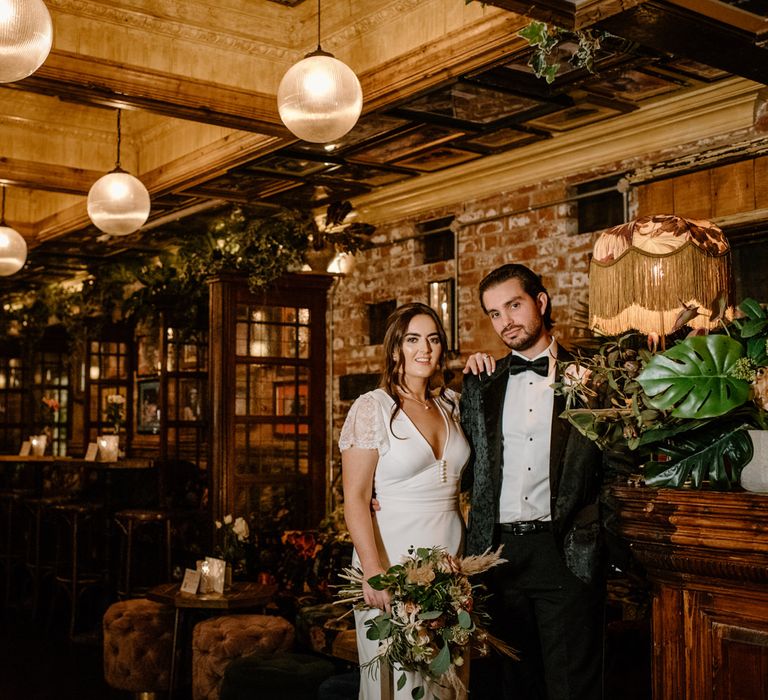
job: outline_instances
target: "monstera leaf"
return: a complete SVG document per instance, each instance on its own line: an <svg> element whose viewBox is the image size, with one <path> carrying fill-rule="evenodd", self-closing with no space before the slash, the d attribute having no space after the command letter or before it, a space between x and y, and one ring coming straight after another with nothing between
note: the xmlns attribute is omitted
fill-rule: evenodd
<svg viewBox="0 0 768 700"><path fill-rule="evenodd" d="M749 396L750 387L748 382L733 376L737 361L743 356L743 348L740 343L725 335L706 335L687 338L663 353L652 358L637 378L653 407L663 410L670 410L673 417L698 419L721 416L746 402Z"/></svg>
<svg viewBox="0 0 768 700"><path fill-rule="evenodd" d="M722 425L718 431L713 424L679 437L673 442L662 443L656 451L667 456L668 462L647 462L644 466L644 479L647 486L680 488L690 480L691 486L699 489L706 480L710 488L727 490L738 484L741 471L753 456L753 445L747 432L748 424L733 423Z"/></svg>

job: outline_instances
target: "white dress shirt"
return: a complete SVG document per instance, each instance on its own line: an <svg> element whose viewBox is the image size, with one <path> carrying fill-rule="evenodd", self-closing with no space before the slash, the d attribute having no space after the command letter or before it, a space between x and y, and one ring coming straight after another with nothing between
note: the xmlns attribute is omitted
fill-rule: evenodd
<svg viewBox="0 0 768 700"><path fill-rule="evenodd" d="M548 348L536 357L549 356L549 374L545 377L528 370L508 377L502 417L502 481L500 497L499 522L509 522L551 519L549 470L552 416L555 393L551 387L555 380L557 344L554 338ZM513 350L513 354L521 355ZM534 360L538 358L524 358Z"/></svg>

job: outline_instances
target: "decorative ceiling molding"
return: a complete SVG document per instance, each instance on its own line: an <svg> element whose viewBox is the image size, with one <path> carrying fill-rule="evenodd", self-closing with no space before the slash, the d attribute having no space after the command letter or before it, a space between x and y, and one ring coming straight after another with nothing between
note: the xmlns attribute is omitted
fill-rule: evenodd
<svg viewBox="0 0 768 700"><path fill-rule="evenodd" d="M752 127L754 101L762 85L740 78L733 78L672 99L659 101L649 106L607 121L558 135L548 140L444 170L383 188L352 199L360 219L375 224L418 215L437 208L570 176L690 143L743 129L748 130Z"/></svg>
<svg viewBox="0 0 768 700"><path fill-rule="evenodd" d="M448 33L440 39L383 63L375 70L360 74L364 95L364 112L368 112L446 81L456 76L501 59L526 46L527 42L516 34L526 24L519 17L502 13Z"/></svg>
<svg viewBox="0 0 768 700"><path fill-rule="evenodd" d="M367 36L380 33L383 26L397 19L401 19L404 14L408 14L416 10L423 9L427 1L435 5L435 0L399 0L358 19L352 18L350 23L341 29L327 33L323 31L321 37L323 48L334 53L343 51L352 44L360 41L365 42ZM444 0L439 0L442 5Z"/></svg>
<svg viewBox="0 0 768 700"><path fill-rule="evenodd" d="M128 28L198 44L220 48L235 52L264 58L282 63L291 61L296 52L287 47L282 47L267 43L263 40L253 40L253 32L237 31L234 27L258 28L265 26L266 18L259 18L250 13L241 12L242 22L231 22L232 28L215 29L208 25L194 24L190 18L177 19L169 15L151 14L88 0L47 0L49 9L62 14L94 20L101 23L113 24L123 29ZM291 21L282 30L272 32L274 36L295 37L295 27ZM270 13L269 22L273 22L275 13ZM257 3L251 3L254 9ZM228 12L234 11L229 7Z"/></svg>

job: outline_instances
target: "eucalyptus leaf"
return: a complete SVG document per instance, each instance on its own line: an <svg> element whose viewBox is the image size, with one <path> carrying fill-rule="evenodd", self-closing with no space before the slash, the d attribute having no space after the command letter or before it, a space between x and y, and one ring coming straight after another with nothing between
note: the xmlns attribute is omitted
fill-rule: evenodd
<svg viewBox="0 0 768 700"><path fill-rule="evenodd" d="M654 356L639 375L638 380L649 399L650 404L656 408L671 411L672 416L682 418L704 418L721 416L746 402L749 397L750 383L733 376L737 362L743 355L742 345L728 336L720 335L706 335L687 338L663 353Z"/></svg>
<svg viewBox="0 0 768 700"><path fill-rule="evenodd" d="M402 690L406 683L407 678L405 673L403 673L398 677L397 684L397 689L398 691Z"/></svg>
<svg viewBox="0 0 768 700"><path fill-rule="evenodd" d="M430 672L434 675L437 676L441 675L447 671L450 666L451 660L450 650L447 643L445 643L437 654L432 660L429 665Z"/></svg>
<svg viewBox="0 0 768 700"><path fill-rule="evenodd" d="M472 620L470 615L465 609L460 609L457 614L457 618L459 626L464 629L471 630L473 626Z"/></svg>
<svg viewBox="0 0 768 700"><path fill-rule="evenodd" d="M418 618L422 620L433 620L439 618L443 613L439 610L432 610L431 611L427 611L419 613Z"/></svg>

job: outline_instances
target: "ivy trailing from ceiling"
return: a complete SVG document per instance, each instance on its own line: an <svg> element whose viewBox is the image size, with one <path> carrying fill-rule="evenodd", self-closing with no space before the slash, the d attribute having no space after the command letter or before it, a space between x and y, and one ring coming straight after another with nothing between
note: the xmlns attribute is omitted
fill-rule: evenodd
<svg viewBox="0 0 768 700"><path fill-rule="evenodd" d="M517 34L525 39L533 49L528 64L538 78L544 78L549 85L555 80L563 61L575 68L584 68L593 74L595 58L606 38L610 36L607 32L592 29L580 30L569 30L537 21L532 21ZM572 44L575 48L571 49Z"/></svg>
<svg viewBox="0 0 768 700"><path fill-rule="evenodd" d="M374 226L346 220L352 208L348 201L328 206L323 228L318 227L310 212L281 208L269 214L243 206L231 207L215 216L201 230L192 232L177 250L137 255L131 259L104 263L90 270L87 278L80 284L52 283L7 299L0 311L0 342L19 341L26 352L36 348L47 326L61 324L69 337L73 354L82 354L87 337L97 337L105 324L120 320L157 327L161 318L183 333L193 333L206 327L208 316L208 278L224 271L243 272L252 291L265 287L286 273L302 270L310 248L317 250L330 247L333 251L353 253L368 246Z"/></svg>

